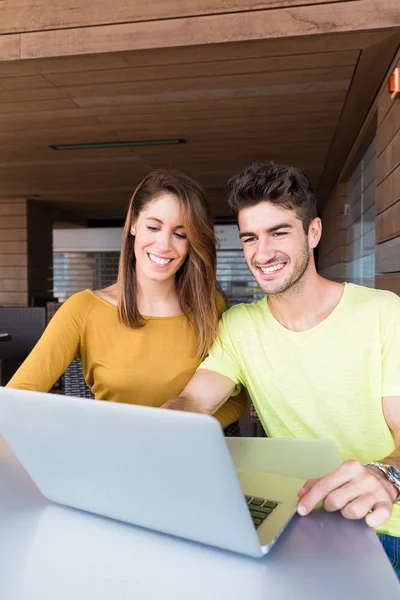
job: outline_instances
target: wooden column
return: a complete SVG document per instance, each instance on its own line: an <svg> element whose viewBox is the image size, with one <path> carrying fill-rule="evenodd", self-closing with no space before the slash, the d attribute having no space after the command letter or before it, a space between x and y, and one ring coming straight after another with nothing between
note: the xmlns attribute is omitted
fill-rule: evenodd
<svg viewBox="0 0 400 600"><path fill-rule="evenodd" d="M52 298L52 213L46 206L35 200L10 198L0 200L0 305L25 306L40 302L44 302Z"/></svg>

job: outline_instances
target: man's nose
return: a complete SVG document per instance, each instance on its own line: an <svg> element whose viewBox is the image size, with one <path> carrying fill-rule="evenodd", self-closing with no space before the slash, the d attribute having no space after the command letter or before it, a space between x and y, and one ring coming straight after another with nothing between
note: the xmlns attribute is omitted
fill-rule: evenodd
<svg viewBox="0 0 400 600"><path fill-rule="evenodd" d="M273 246L273 244L270 239L260 239L258 243L255 259L257 263L264 264L266 263L275 257L276 251Z"/></svg>

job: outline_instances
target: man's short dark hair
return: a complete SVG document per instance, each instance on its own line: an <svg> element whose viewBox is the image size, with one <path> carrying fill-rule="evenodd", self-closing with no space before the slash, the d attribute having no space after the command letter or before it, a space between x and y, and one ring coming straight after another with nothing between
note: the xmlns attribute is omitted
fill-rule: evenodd
<svg viewBox="0 0 400 600"><path fill-rule="evenodd" d="M267 201L286 209L294 210L297 216L302 222L305 233L308 233L310 224L317 216L316 197L309 179L300 169L290 166L277 164L273 162L254 162L243 171L229 180L227 185L228 193L228 202L236 218L241 209L259 204L260 202Z"/></svg>

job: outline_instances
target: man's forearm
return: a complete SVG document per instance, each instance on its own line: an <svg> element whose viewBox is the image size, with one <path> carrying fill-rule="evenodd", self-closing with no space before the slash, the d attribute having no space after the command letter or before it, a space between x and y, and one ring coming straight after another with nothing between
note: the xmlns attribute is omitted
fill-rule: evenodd
<svg viewBox="0 0 400 600"><path fill-rule="evenodd" d="M400 469L400 446L399 446L394 450L395 451L385 458L379 461L380 463L391 465L399 469Z"/></svg>
<svg viewBox="0 0 400 600"><path fill-rule="evenodd" d="M205 411L200 408L193 400L188 397L184 396L179 396L169 400L161 406L161 408L191 412L204 413Z"/></svg>

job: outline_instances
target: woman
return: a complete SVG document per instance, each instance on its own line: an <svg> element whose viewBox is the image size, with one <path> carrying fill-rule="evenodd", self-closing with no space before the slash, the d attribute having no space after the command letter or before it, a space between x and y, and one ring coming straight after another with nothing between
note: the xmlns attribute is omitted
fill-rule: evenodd
<svg viewBox="0 0 400 600"><path fill-rule="evenodd" d="M73 359L80 356L86 381L97 399L159 407L170 398L181 392L206 354L217 332L218 318L226 307L222 295L217 292L215 279L216 255L213 221L202 188L192 179L180 171L161 170L150 173L140 184L132 196L125 224L117 283L101 290L86 290L73 295L58 310L34 349L10 381L8 387L42 391L49 391ZM244 395L229 399L216 415L224 429L244 413L246 401Z"/></svg>

